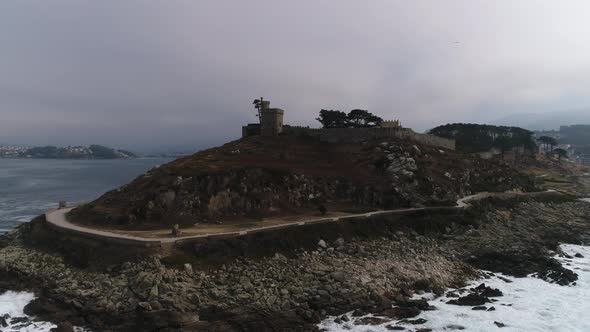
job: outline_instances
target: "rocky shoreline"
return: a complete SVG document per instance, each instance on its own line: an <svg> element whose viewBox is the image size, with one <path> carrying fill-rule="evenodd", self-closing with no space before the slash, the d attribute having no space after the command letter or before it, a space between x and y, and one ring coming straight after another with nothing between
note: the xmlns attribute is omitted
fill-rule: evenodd
<svg viewBox="0 0 590 332"><path fill-rule="evenodd" d="M0 289L34 291L39 298L27 306L26 312L56 323L68 322L74 325L102 331L251 331L317 331L319 322L327 316L338 316L356 309L358 315L372 313L391 319L411 319L431 307L424 301L411 299L416 292L444 293L446 288L460 288L468 281L482 275L479 268L520 278L533 273L541 279L565 285L575 282L577 276L550 256L560 243L587 243L590 232L590 204L571 200L535 201L530 199L504 200L491 198L480 202L463 214L444 216L445 227L404 224L403 228L376 236L359 234L334 235L331 240L318 238L314 246L288 251L268 249L266 255L255 257L242 256L215 263L199 263L179 254L175 262L155 256L111 264L91 262L83 268L72 263L67 254L54 249L33 244L30 240L33 224L25 224L2 238L0 242Z"/></svg>

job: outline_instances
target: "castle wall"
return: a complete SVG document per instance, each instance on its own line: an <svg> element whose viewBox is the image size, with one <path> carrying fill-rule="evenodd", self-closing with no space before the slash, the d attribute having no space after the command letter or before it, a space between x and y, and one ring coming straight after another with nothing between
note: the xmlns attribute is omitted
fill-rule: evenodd
<svg viewBox="0 0 590 332"><path fill-rule="evenodd" d="M406 139L427 145L439 147L452 150L455 150L455 140L440 137L432 135L417 133L408 128L394 127L349 128L316 129L303 127L284 126L284 134L303 136L310 136L316 138L321 141L335 143L341 142L348 143L354 143L368 140L392 138Z"/></svg>

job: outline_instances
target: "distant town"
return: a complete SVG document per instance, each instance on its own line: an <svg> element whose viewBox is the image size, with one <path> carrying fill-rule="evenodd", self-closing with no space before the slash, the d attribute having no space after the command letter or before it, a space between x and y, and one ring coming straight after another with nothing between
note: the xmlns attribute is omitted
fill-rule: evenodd
<svg viewBox="0 0 590 332"><path fill-rule="evenodd" d="M0 145L0 158L17 158L40 159L122 159L135 158L138 156L134 153L129 151L111 148L99 145L91 145L87 147L81 146L69 146L65 147L49 146L36 147L26 146L22 146Z"/></svg>

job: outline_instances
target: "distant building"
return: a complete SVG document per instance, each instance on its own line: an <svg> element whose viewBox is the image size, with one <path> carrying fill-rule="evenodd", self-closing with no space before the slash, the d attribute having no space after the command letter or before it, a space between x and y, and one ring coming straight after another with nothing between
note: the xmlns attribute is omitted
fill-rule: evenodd
<svg viewBox="0 0 590 332"><path fill-rule="evenodd" d="M270 101L262 101L260 111L260 124L250 124L242 127L242 137L255 136L253 135L270 136L277 136L283 132L283 124L284 110L277 108L270 108Z"/></svg>
<svg viewBox="0 0 590 332"><path fill-rule="evenodd" d="M387 121L382 121L379 125L379 127L388 128L400 128L401 126L401 122L398 120L385 120Z"/></svg>

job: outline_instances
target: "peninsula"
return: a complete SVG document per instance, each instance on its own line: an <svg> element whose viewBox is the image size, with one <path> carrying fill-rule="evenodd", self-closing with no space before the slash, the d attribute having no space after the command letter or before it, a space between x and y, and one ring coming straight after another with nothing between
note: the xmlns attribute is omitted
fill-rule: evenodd
<svg viewBox="0 0 590 332"><path fill-rule="evenodd" d="M0 145L0 158L16 158L39 159L109 159L132 158L136 158L137 155L127 150L115 149L99 145L91 145L87 147L81 146L72 146L62 147L50 146L28 147L18 146Z"/></svg>
<svg viewBox="0 0 590 332"><path fill-rule="evenodd" d="M539 278L565 286L576 281L577 275L550 256L560 243L578 243L590 231L588 203L577 199L588 194L588 169L549 153L541 154L531 132L519 128L456 124L438 127L427 134L417 133L395 120L384 120L364 110L322 110L318 119L323 129L284 125L285 110L270 107L270 102L261 98L254 101L260 121L243 127L241 139L181 158L151 170L94 201L76 207L64 203L0 238L0 288L33 290L40 297L27 306L26 312L65 326L84 326L98 330L129 331L319 331L318 323L329 316L338 324L389 324L392 330L421 324L419 320L408 320L433 307L425 300L412 297L425 291L443 295L449 287L462 287L469 280L482 275L480 268L518 278L535 273ZM461 305L488 301L499 292L484 287L452 301ZM353 312L353 323L344 313Z"/></svg>

